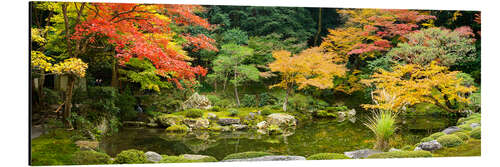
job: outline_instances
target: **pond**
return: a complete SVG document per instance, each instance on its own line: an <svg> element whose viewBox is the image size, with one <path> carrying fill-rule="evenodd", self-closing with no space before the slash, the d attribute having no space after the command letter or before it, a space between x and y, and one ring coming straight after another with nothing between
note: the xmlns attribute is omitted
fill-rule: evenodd
<svg viewBox="0 0 500 167"><path fill-rule="evenodd" d="M253 130L244 131L224 132L195 131L184 134L172 133L166 133L163 129L141 128L124 128L114 135L103 138L100 144L100 149L105 151L109 155L114 156L123 150L130 149L136 149L146 151L153 151L162 154L170 155L193 154L211 155L220 160L229 154L250 151L263 151L281 155L292 155L307 156L318 153L333 152L340 153L348 151L373 147L374 139L373 134L363 124L368 114L359 114L355 118L340 122L337 120L315 120L300 122L295 130L291 133L284 135L267 135L258 133ZM457 118L442 117L434 116L415 116L411 117L399 117L398 129L395 140L400 146L407 144L412 145L418 143L420 139L434 132L442 130L456 123Z"/></svg>

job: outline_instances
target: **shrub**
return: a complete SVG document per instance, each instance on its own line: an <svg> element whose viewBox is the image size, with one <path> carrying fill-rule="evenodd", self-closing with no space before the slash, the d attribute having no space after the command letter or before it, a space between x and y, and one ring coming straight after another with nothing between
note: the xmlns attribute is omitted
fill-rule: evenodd
<svg viewBox="0 0 500 167"><path fill-rule="evenodd" d="M189 131L189 127L188 127L185 125L173 125L171 126L167 128L166 127L166 131L171 132L185 132Z"/></svg>
<svg viewBox="0 0 500 167"><path fill-rule="evenodd" d="M447 147L454 147L460 145L464 143L462 139L457 136L457 135L452 134L450 135L446 135L440 136L437 140L442 146Z"/></svg>
<svg viewBox="0 0 500 167"><path fill-rule="evenodd" d="M422 142L428 142L434 140L434 139L430 137L427 137L423 138L419 141Z"/></svg>
<svg viewBox="0 0 500 167"><path fill-rule="evenodd" d="M318 153L320 154L315 154L308 157L307 156L307 160L322 160L339 159L351 159L343 154L335 153Z"/></svg>
<svg viewBox="0 0 500 167"><path fill-rule="evenodd" d="M229 111L229 115L232 116L237 116L239 113L237 109L230 109Z"/></svg>
<svg viewBox="0 0 500 167"><path fill-rule="evenodd" d="M272 114L272 109L265 107L267 108L262 109L261 111L261 115L266 116Z"/></svg>
<svg viewBox="0 0 500 167"><path fill-rule="evenodd" d="M118 153L114 162L118 164L132 164L145 163L147 162L147 158L144 152L134 149L131 149L120 152L119 155Z"/></svg>
<svg viewBox="0 0 500 167"><path fill-rule="evenodd" d="M257 152L252 151L248 152L236 153L228 155L222 160L235 159L240 159L253 158L265 156L273 155L273 154L265 152Z"/></svg>
<svg viewBox="0 0 500 167"><path fill-rule="evenodd" d="M367 157L368 158L408 158L427 157L432 157L432 153L428 151L425 151L422 150L418 151L402 151L386 152L373 154Z"/></svg>
<svg viewBox="0 0 500 167"><path fill-rule="evenodd" d="M258 104L259 104L258 106L260 107L268 105L273 105L278 103L278 99L275 97L266 92L259 94L259 100Z"/></svg>
<svg viewBox="0 0 500 167"><path fill-rule="evenodd" d="M219 106L213 106L210 110L214 112L218 112L222 110L221 109Z"/></svg>
<svg viewBox="0 0 500 167"><path fill-rule="evenodd" d="M462 132L456 132L452 134L455 135L462 139L464 141L470 140L469 139L469 137L466 133Z"/></svg>
<svg viewBox="0 0 500 167"><path fill-rule="evenodd" d="M137 112L135 108L136 104L136 100L134 96L132 94L130 88L127 87L124 92L118 95L118 100L116 101L116 105L120 110L119 114L121 119L124 120L134 120L137 116Z"/></svg>
<svg viewBox="0 0 500 167"><path fill-rule="evenodd" d="M185 111L185 116L187 117L194 118L198 118L203 116L203 110L199 109L191 108L193 109L189 109Z"/></svg>
<svg viewBox="0 0 500 167"><path fill-rule="evenodd" d="M437 132L435 133L430 135L429 137L433 139L436 139L444 135L446 135L446 133L442 132Z"/></svg>
<svg viewBox="0 0 500 167"><path fill-rule="evenodd" d="M244 94L241 100L241 105L245 107L253 107L257 106L256 96L254 95Z"/></svg>
<svg viewBox="0 0 500 167"><path fill-rule="evenodd" d="M105 164L110 164L111 162L110 156L104 153L103 153L90 150L88 151L78 151L73 154L73 163L77 165L86 165Z"/></svg>
<svg viewBox="0 0 500 167"><path fill-rule="evenodd" d="M478 127L476 128L475 128L471 131L470 136L471 137L475 139L481 139L481 129L482 128Z"/></svg>
<svg viewBox="0 0 500 167"><path fill-rule="evenodd" d="M393 135L396 128L395 125L395 118L396 120L395 114L389 111L381 111L374 113L373 117L367 119L369 120L363 124L366 126L375 134L376 138L376 143L374 147L375 149L382 150L384 151L389 149L389 140L392 135Z"/></svg>
<svg viewBox="0 0 500 167"><path fill-rule="evenodd" d="M409 145L406 145L402 147L401 150L407 151L411 151L415 149L413 147Z"/></svg>

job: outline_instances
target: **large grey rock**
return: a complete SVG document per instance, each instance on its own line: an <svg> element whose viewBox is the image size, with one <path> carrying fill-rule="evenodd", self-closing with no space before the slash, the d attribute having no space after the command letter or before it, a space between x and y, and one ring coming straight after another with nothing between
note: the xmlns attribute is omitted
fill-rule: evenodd
<svg viewBox="0 0 500 167"><path fill-rule="evenodd" d="M306 160L306 158L302 156L286 156L274 155L272 156L264 156L255 158L239 159L235 159L223 160L223 162L229 162L246 161L285 161L302 160Z"/></svg>
<svg viewBox="0 0 500 167"><path fill-rule="evenodd" d="M193 154L184 154L182 155L185 159L192 160L199 160L205 158L209 158L210 156L203 155Z"/></svg>
<svg viewBox="0 0 500 167"><path fill-rule="evenodd" d="M240 123L240 119L228 118L220 118L218 121L219 124L225 126L225 125L238 124Z"/></svg>
<svg viewBox="0 0 500 167"><path fill-rule="evenodd" d="M474 129L475 128L480 126L480 124L478 123L472 123L471 122L470 127Z"/></svg>
<svg viewBox="0 0 500 167"><path fill-rule="evenodd" d="M207 116L208 119L213 120L217 120L217 118L218 118L216 114L212 113L208 113Z"/></svg>
<svg viewBox="0 0 500 167"><path fill-rule="evenodd" d="M155 152L149 151L145 153L147 160L153 162L158 162L162 160L162 156L159 154Z"/></svg>
<svg viewBox="0 0 500 167"><path fill-rule="evenodd" d="M442 132L448 134L454 133L455 132L460 130L462 129L456 126L452 126L450 127L449 127L443 130Z"/></svg>
<svg viewBox="0 0 500 167"><path fill-rule="evenodd" d="M296 122L297 122L294 116L288 114L282 113L275 113L268 115L266 121L268 124L269 125L276 125L282 127L287 127L296 126Z"/></svg>
<svg viewBox="0 0 500 167"><path fill-rule="evenodd" d="M433 141L425 142L424 142L418 145L415 149L415 151L418 150L432 151L437 150L442 148L442 145L438 142L436 141L438 140L431 140Z"/></svg>
<svg viewBox="0 0 500 167"><path fill-rule="evenodd" d="M373 154L377 153L381 153L382 151L375 150L369 149L360 149L362 150L357 150L348 152L344 152L344 154L348 157L355 159L361 158L365 158Z"/></svg>
<svg viewBox="0 0 500 167"><path fill-rule="evenodd" d="M231 125L233 130L243 130L248 128L248 126L247 125L237 124L233 124Z"/></svg>
<svg viewBox="0 0 500 167"><path fill-rule="evenodd" d="M256 126L257 129L265 129L267 126L267 122L265 121L264 121L257 123Z"/></svg>
<svg viewBox="0 0 500 167"><path fill-rule="evenodd" d="M184 110L185 109L195 108L202 109L208 109L212 108L210 100L205 96L201 95L200 95L196 92L188 98L189 99L185 101L182 106Z"/></svg>
<svg viewBox="0 0 500 167"><path fill-rule="evenodd" d="M189 125L187 126L193 129L207 129L209 127L209 123L210 123L208 119L200 118L198 119L184 119L184 124Z"/></svg>

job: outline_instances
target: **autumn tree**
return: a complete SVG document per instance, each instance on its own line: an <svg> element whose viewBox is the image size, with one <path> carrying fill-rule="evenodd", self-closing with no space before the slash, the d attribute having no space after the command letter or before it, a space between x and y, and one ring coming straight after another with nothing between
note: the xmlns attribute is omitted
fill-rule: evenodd
<svg viewBox="0 0 500 167"><path fill-rule="evenodd" d="M386 55L397 61L410 64L417 64L425 66L426 65L433 61L437 61L439 64L450 67L451 66L462 64L475 60L476 54L476 49L474 43L476 39L472 38L475 35L469 27L459 27L453 31L441 28L430 28L421 30L407 35L408 42L400 43Z"/></svg>
<svg viewBox="0 0 500 167"><path fill-rule="evenodd" d="M250 81L259 81L259 73L260 73L254 64L245 64L244 62L253 55L253 50L247 47L232 43L223 45L219 55L214 62L213 73L208 75L208 78L216 82L219 81L223 81L224 91L228 80L234 87L234 93L236 101L238 106L240 106L240 102L238 92L238 88L242 83Z"/></svg>
<svg viewBox="0 0 500 167"><path fill-rule="evenodd" d="M334 85L332 79L336 76L341 76L345 74L346 70L343 64L337 64L332 61L334 54L322 52L320 48L314 46L313 48L307 49L298 54L294 55L288 51L282 50L273 52L273 56L276 60L268 65L272 72L280 72L282 81L277 84L271 85L270 88L276 87L280 87L286 90L285 100L283 104L283 111L287 110L288 97L295 85L300 89L312 86L321 89L333 88Z"/></svg>
<svg viewBox="0 0 500 167"><path fill-rule="evenodd" d="M372 93L372 97L374 104L364 104L363 107L367 109L371 109L388 110L397 112L407 107L422 103L428 103L433 104L449 112L457 112L456 104L466 104L470 103L468 96L471 92L476 91L475 87L469 84L465 84L463 77L460 77L458 71L448 71L448 67L439 65L438 61L433 61L429 64L424 66L417 64L396 65L392 68L392 72L381 69L372 75L371 79L363 80L363 83L373 86L375 89Z"/></svg>

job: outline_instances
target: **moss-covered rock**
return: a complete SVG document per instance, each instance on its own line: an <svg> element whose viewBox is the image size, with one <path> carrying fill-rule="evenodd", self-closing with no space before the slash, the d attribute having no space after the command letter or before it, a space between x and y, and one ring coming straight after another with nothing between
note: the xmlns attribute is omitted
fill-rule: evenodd
<svg viewBox="0 0 500 167"><path fill-rule="evenodd" d="M75 165L88 165L105 164L109 164L112 162L110 156L104 153L88 150L86 151L78 151L73 154L73 160L72 160Z"/></svg>
<svg viewBox="0 0 500 167"><path fill-rule="evenodd" d="M348 157L343 154L335 153L319 153L317 154L312 155L308 157L307 156L307 160L322 160L339 159L352 159Z"/></svg>
<svg viewBox="0 0 500 167"><path fill-rule="evenodd" d="M144 152L134 149L130 149L121 152L117 155L115 160L114 163L119 164L135 164L144 163L148 162L147 158Z"/></svg>
<svg viewBox="0 0 500 167"><path fill-rule="evenodd" d="M458 127L464 130L465 130L469 131L473 129L471 128L470 124L461 124L463 125L459 125Z"/></svg>
<svg viewBox="0 0 500 167"><path fill-rule="evenodd" d="M186 132L190 130L190 128L188 126L184 125L175 125L171 126L167 128L166 129L167 132Z"/></svg>
<svg viewBox="0 0 500 167"><path fill-rule="evenodd" d="M423 138L419 141L422 142L428 142L434 140L432 137L426 137L424 138Z"/></svg>
<svg viewBox="0 0 500 167"><path fill-rule="evenodd" d="M478 128L474 128L470 133L470 137L474 138L475 139L481 139L481 129L479 126Z"/></svg>
<svg viewBox="0 0 500 167"><path fill-rule="evenodd" d="M167 114L163 114L157 117L156 116L156 121L159 125L163 127L167 127L175 125L180 125L184 119L184 117L179 115Z"/></svg>
<svg viewBox="0 0 500 167"><path fill-rule="evenodd" d="M443 132L437 132L435 133L430 135L429 137L433 139L436 139L444 135L447 135Z"/></svg>
<svg viewBox="0 0 500 167"><path fill-rule="evenodd" d="M223 160L234 159L242 159L253 158L260 157L264 156L273 155L273 154L265 152L255 152L252 151L248 152L244 152L231 154L226 156Z"/></svg>
<svg viewBox="0 0 500 167"><path fill-rule="evenodd" d="M162 159L159 163L184 163L203 162L217 162L217 159L211 156L199 155L203 157L195 158L189 157L185 155L175 156L162 155L163 158Z"/></svg>
<svg viewBox="0 0 500 167"><path fill-rule="evenodd" d="M469 137L466 133L462 132L456 132L452 134L455 135L462 139L464 141L470 140L469 139Z"/></svg>
<svg viewBox="0 0 500 167"><path fill-rule="evenodd" d="M428 151L425 151L422 150L418 151L402 151L386 152L373 154L367 157L368 158L409 158L428 157L432 157L432 153Z"/></svg>
<svg viewBox="0 0 500 167"><path fill-rule="evenodd" d="M450 135L446 135L440 136L440 137L436 139L442 146L447 147L454 147L460 145L464 143L462 139L456 135L452 134Z"/></svg>

